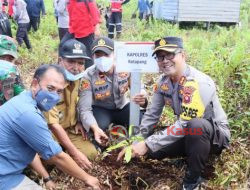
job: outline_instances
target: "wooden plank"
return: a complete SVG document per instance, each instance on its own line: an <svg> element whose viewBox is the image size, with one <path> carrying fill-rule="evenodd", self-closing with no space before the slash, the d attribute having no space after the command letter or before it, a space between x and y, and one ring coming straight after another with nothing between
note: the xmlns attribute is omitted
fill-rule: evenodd
<svg viewBox="0 0 250 190"><path fill-rule="evenodd" d="M234 3L236 2L232 3L228 2L228 3L219 2L215 3L209 2L203 2L199 1L201 2L181 2L180 1L179 6L194 6L209 7L209 6L212 7L210 6L217 7L239 7L240 5L240 3L238 2Z"/></svg>
<svg viewBox="0 0 250 190"><path fill-rule="evenodd" d="M222 12L203 12L199 11L193 12L187 11L189 12L185 11L180 11L179 14L179 16L185 15L188 16L196 15L197 16L203 16L201 15L208 16L226 16L230 17L230 16L234 17L235 15L235 17L239 16L239 12L226 12L220 11Z"/></svg>
<svg viewBox="0 0 250 190"><path fill-rule="evenodd" d="M198 21L219 22L238 22L239 20L240 6L240 1L220 0L221 1L215 0L179 0L179 8L177 21Z"/></svg>
<svg viewBox="0 0 250 190"><path fill-rule="evenodd" d="M239 8L235 7L228 8L222 7L203 7L193 6L191 7L179 7L179 10L182 11L182 10L189 11L198 11L196 10L203 11L218 11L233 12L239 12Z"/></svg>
<svg viewBox="0 0 250 190"><path fill-rule="evenodd" d="M208 14L210 13L203 14L205 13L201 13L195 12L197 13L187 13L179 14L179 17L183 16L190 17L188 16L193 17L193 16L197 17L201 16L206 17L210 17L208 16L215 17L219 16L232 17L237 17L240 15L238 14L226 14L222 12L214 14Z"/></svg>
<svg viewBox="0 0 250 190"><path fill-rule="evenodd" d="M240 5L216 5L218 6L210 5L198 5L184 4L180 4L178 8L179 9L194 9L192 8L199 9L221 9L228 10L235 9L239 11L240 9Z"/></svg>
<svg viewBox="0 0 250 190"><path fill-rule="evenodd" d="M177 13L177 10L165 10L167 11L163 11L163 13L167 12L168 13Z"/></svg>
<svg viewBox="0 0 250 190"><path fill-rule="evenodd" d="M203 17L179 17L178 16L177 21L197 21L212 22L227 22L238 23L239 21L239 19L228 18L216 17L209 17L211 18Z"/></svg>
<svg viewBox="0 0 250 190"><path fill-rule="evenodd" d="M193 4L202 3L206 4L207 3L215 4L215 5L219 3L230 4L236 4L241 2L241 0L179 0L179 3L188 3Z"/></svg>
<svg viewBox="0 0 250 190"><path fill-rule="evenodd" d="M215 22L238 22L240 21L236 18L230 18L214 17L208 17L210 18L206 17L180 17L175 20L182 21L200 21Z"/></svg>

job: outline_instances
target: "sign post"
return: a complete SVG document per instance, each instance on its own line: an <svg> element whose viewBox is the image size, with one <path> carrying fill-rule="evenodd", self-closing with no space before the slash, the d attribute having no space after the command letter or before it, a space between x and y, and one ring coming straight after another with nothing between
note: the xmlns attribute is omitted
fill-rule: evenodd
<svg viewBox="0 0 250 190"><path fill-rule="evenodd" d="M129 72L131 73L130 96L130 97L134 97L135 95L140 93L141 89L141 73L149 72L150 73L159 72L159 69L157 63L153 57L152 58L153 47L153 43L151 42L115 42L115 51L116 71L119 72ZM135 104L132 100L130 103L130 125L137 126L139 126L140 109L139 105Z"/></svg>
<svg viewBox="0 0 250 190"><path fill-rule="evenodd" d="M141 87L141 73L137 72L132 72L131 75L131 82L130 93L130 97L134 97L136 94L140 93ZM137 126L139 126L140 112L140 106L132 101L130 103L130 119L129 121L130 125Z"/></svg>

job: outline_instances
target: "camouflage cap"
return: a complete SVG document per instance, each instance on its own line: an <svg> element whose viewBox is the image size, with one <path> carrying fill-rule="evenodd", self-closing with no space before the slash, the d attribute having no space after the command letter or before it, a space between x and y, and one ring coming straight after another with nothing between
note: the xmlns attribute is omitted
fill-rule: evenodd
<svg viewBox="0 0 250 190"><path fill-rule="evenodd" d="M4 35L0 35L0 56L5 55L10 55L17 59L18 57L17 50L17 46L16 41L12 38L8 36Z"/></svg>

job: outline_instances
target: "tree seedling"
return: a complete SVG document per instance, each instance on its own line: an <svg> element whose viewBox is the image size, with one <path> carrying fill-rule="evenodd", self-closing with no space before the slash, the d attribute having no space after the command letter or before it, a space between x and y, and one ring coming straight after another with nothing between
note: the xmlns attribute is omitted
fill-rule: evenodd
<svg viewBox="0 0 250 190"><path fill-rule="evenodd" d="M111 130L111 133L112 135L116 135L125 139L118 143L113 145L108 148L107 148L106 152L108 153L116 149L123 148L125 148L125 154L124 159L126 162L126 163L130 162L130 161L132 157L132 145L133 143L142 141L145 139L141 136L137 136L133 135L133 131L134 127L135 126L131 125L130 124L129 129L128 137L125 135L121 133L113 132Z"/></svg>

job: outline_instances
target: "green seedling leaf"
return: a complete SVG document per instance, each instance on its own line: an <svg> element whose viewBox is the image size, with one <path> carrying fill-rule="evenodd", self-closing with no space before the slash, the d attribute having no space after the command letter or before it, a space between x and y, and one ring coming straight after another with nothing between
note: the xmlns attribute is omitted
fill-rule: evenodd
<svg viewBox="0 0 250 190"><path fill-rule="evenodd" d="M126 141L128 140L124 140L115 145L111 146L105 150L107 151L105 152L109 152L116 149L126 146L127 146L130 144Z"/></svg>
<svg viewBox="0 0 250 190"><path fill-rule="evenodd" d="M125 151L125 155L124 159L126 162L126 163L130 162L130 161L132 157L132 146L128 146Z"/></svg>
<svg viewBox="0 0 250 190"><path fill-rule="evenodd" d="M132 142L137 141L139 142L144 140L145 139L141 136L132 136L131 139Z"/></svg>

